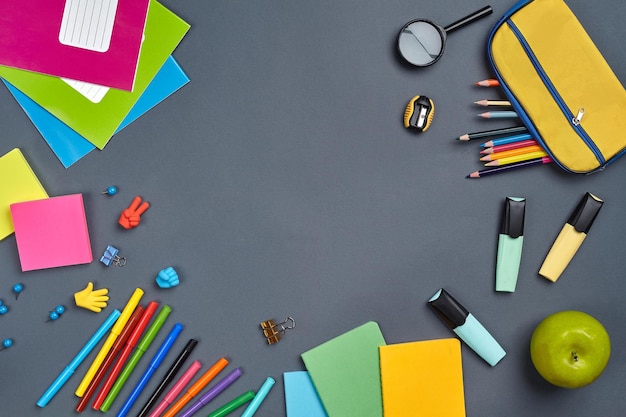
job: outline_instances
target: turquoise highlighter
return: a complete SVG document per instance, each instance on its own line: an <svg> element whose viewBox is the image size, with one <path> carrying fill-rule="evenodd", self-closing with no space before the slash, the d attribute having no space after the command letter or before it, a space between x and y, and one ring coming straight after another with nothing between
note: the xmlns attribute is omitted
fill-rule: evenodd
<svg viewBox="0 0 626 417"><path fill-rule="evenodd" d="M493 337L476 318L444 289L440 289L430 298L428 302L438 316L471 348L488 363L493 367L507 354Z"/></svg>

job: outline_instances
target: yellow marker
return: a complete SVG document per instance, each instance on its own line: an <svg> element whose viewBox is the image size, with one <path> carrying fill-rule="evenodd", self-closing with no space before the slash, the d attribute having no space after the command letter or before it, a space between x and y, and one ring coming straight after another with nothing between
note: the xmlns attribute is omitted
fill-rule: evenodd
<svg viewBox="0 0 626 417"><path fill-rule="evenodd" d="M586 193L562 229L545 259L538 274L553 282L557 280L565 269L581 245L603 204L603 201L590 193Z"/></svg>
<svg viewBox="0 0 626 417"><path fill-rule="evenodd" d="M122 331L139 302L144 293L143 289L136 288L122 312L120 316L115 323L109 335L105 341L101 349L92 363L75 392L78 397L82 397L108 353L112 347L116 339Z"/></svg>

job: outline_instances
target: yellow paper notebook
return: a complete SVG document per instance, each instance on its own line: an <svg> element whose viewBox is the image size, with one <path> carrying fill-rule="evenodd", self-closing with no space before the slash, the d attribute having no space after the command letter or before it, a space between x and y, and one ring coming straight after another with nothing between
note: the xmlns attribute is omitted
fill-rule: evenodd
<svg viewBox="0 0 626 417"><path fill-rule="evenodd" d="M426 416L431 417L465 417L465 405L460 341L455 338L440 339L379 346L384 417Z"/></svg>
<svg viewBox="0 0 626 417"><path fill-rule="evenodd" d="M43 199L48 197L48 195L19 149L16 148L0 157L0 199L0 241L14 232L14 227L11 215L10 208L10 204L26 201Z"/></svg>

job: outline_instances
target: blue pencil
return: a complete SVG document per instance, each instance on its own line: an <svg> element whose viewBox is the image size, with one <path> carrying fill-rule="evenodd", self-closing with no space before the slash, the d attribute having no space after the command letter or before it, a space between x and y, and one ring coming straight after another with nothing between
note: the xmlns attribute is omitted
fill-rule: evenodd
<svg viewBox="0 0 626 417"><path fill-rule="evenodd" d="M102 325L97 330L65 369L59 375L42 396L36 403L39 407L45 407L67 381L74 373L78 367L114 324L121 314L119 310L115 309Z"/></svg>
<svg viewBox="0 0 626 417"><path fill-rule="evenodd" d="M151 361L148 367L118 413L117 412L117 417L124 417L128 413L154 373L160 365L173 345L183 329L183 325L176 323L168 335Z"/></svg>
<svg viewBox="0 0 626 417"><path fill-rule="evenodd" d="M531 135L527 133L518 134L491 140L482 144L481 143L481 147L485 148L502 145L521 141L526 140L533 139Z"/></svg>
<svg viewBox="0 0 626 417"><path fill-rule="evenodd" d="M517 118L518 114L514 111L492 111L488 112L484 112L479 114L478 116L484 118L490 119L491 118Z"/></svg>

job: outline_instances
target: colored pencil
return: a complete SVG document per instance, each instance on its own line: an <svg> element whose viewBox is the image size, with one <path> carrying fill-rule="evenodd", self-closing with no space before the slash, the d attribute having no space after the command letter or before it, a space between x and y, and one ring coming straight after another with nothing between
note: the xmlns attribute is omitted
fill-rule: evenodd
<svg viewBox="0 0 626 417"><path fill-rule="evenodd" d="M526 154L539 151L544 151L543 148L537 145L530 146L524 147L488 154L480 158L480 161L492 161L505 158Z"/></svg>
<svg viewBox="0 0 626 417"><path fill-rule="evenodd" d="M524 140L507 144L499 145L487 148L480 151L481 154L489 154L507 151L510 150L529 146L533 146L538 145L537 141L533 139L527 139L529 140Z"/></svg>
<svg viewBox="0 0 626 417"><path fill-rule="evenodd" d="M485 112L478 114L479 117L487 119L504 118L515 118L519 117L517 113L514 111L488 111L490 112Z"/></svg>
<svg viewBox="0 0 626 417"><path fill-rule="evenodd" d="M459 136L457 139L462 141L466 141L474 139L478 139L487 137L514 134L519 134L527 132L527 128L523 126L515 126L517 127L512 127L496 129L478 132L468 133Z"/></svg>
<svg viewBox="0 0 626 417"><path fill-rule="evenodd" d="M487 79L479 81L478 81L474 83L476 86L487 87L495 87L500 86L500 84L498 80L494 79Z"/></svg>
<svg viewBox="0 0 626 417"><path fill-rule="evenodd" d="M491 140L481 144L481 147L485 148L508 144L525 140L532 139L531 135L527 133L522 134L514 135L496 139Z"/></svg>
<svg viewBox="0 0 626 417"><path fill-rule="evenodd" d="M466 178L480 178L491 175L510 171L511 170L550 163L554 161L549 157L544 157L531 160L520 162L515 164L511 164L493 168L484 169L479 171L475 171L467 175Z"/></svg>
<svg viewBox="0 0 626 417"><path fill-rule="evenodd" d="M507 157L491 161L485 164L485 166L490 167L506 165L510 164L543 157L548 155L545 151L541 150L539 151L532 152L520 155Z"/></svg>
<svg viewBox="0 0 626 417"><path fill-rule="evenodd" d="M497 106L510 107L511 105L510 101L506 100L495 100L483 99L485 100L480 100L473 103L482 106L486 106L484 107L491 106Z"/></svg>

